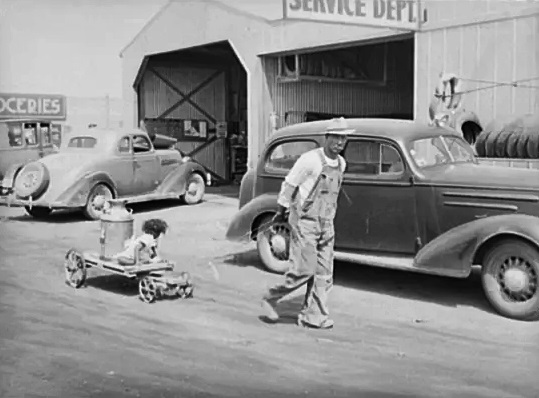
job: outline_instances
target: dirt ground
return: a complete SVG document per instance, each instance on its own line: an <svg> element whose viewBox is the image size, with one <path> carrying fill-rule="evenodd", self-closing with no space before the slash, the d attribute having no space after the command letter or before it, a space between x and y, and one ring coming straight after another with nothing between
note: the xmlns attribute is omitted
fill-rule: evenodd
<svg viewBox="0 0 539 398"><path fill-rule="evenodd" d="M79 214L59 213L46 222L33 220L20 209L0 208L0 397L263 397L267 396L356 397L539 397L539 324L513 321L494 314L484 298L477 273L463 281L340 263L336 263L336 283L330 303L336 326L330 331L302 329L294 325L294 312L300 307L303 291L280 306L284 321L274 325L261 322L259 300L266 288L281 278L262 269L253 245L225 242L226 225L238 208L233 189L214 189L199 206L187 206L172 202L159 202L134 206L137 230L146 217L164 217L173 227L162 243L162 254L193 274L196 286L194 299L163 300L150 305L139 301L137 283L92 269L86 287L76 290L64 284L63 259L67 249L98 250L99 223L86 221Z"/></svg>

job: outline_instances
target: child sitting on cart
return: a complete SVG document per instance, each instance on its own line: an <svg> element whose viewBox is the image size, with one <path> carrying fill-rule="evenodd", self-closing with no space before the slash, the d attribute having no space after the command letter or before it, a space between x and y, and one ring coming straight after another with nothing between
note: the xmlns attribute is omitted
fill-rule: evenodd
<svg viewBox="0 0 539 398"><path fill-rule="evenodd" d="M148 219L143 223L142 228L143 234L136 238L134 237L127 241L125 246L125 250L120 253L115 257L120 265L133 265L137 263L137 258L139 263L148 263L161 261L157 253L157 242L159 237L165 234L168 228L168 224L164 220L158 219Z"/></svg>

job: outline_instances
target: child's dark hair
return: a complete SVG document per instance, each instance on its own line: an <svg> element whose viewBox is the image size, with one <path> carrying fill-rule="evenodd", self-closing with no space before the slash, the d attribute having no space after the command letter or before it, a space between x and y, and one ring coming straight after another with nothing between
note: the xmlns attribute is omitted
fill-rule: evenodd
<svg viewBox="0 0 539 398"><path fill-rule="evenodd" d="M142 230L144 233L152 235L154 238L158 238L161 234L165 234L168 228L168 224L163 220L159 219L148 219L143 223Z"/></svg>

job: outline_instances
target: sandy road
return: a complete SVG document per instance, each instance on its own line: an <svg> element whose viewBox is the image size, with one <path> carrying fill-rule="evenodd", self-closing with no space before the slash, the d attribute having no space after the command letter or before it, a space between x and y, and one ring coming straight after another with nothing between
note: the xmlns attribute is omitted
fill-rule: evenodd
<svg viewBox="0 0 539 398"><path fill-rule="evenodd" d="M224 241L225 226L237 209L237 199L209 193L205 203L191 207L169 202L135 206L136 229L144 218L157 216L166 218L173 228L162 243L162 254L178 263L178 268L193 273L196 284L194 300L164 300L148 306L137 299L137 285L122 278L92 271L86 287L78 290L65 286L62 263L68 248L97 249L99 224L82 220L77 214L56 214L50 222L38 222L24 215L23 210L0 208L0 397L119 397L130 396L153 397L313 396L328 397L539 397L539 323L514 322L494 314L483 297L477 274L466 280L455 280L345 264L336 264L336 286L330 299L336 326L332 331L303 330L294 325L293 313L302 300L298 295L282 304L283 323L271 326L260 321L259 299L265 288L280 278L261 269L252 245L239 245Z"/></svg>

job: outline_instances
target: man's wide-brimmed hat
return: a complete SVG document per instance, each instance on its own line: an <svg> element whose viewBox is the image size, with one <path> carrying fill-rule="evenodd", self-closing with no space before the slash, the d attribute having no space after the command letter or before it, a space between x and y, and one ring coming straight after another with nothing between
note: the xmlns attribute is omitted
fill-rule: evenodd
<svg viewBox="0 0 539 398"><path fill-rule="evenodd" d="M342 117L339 118L335 118L331 120L326 129L326 134L341 135L347 135L352 133L356 130L349 128L347 121Z"/></svg>

